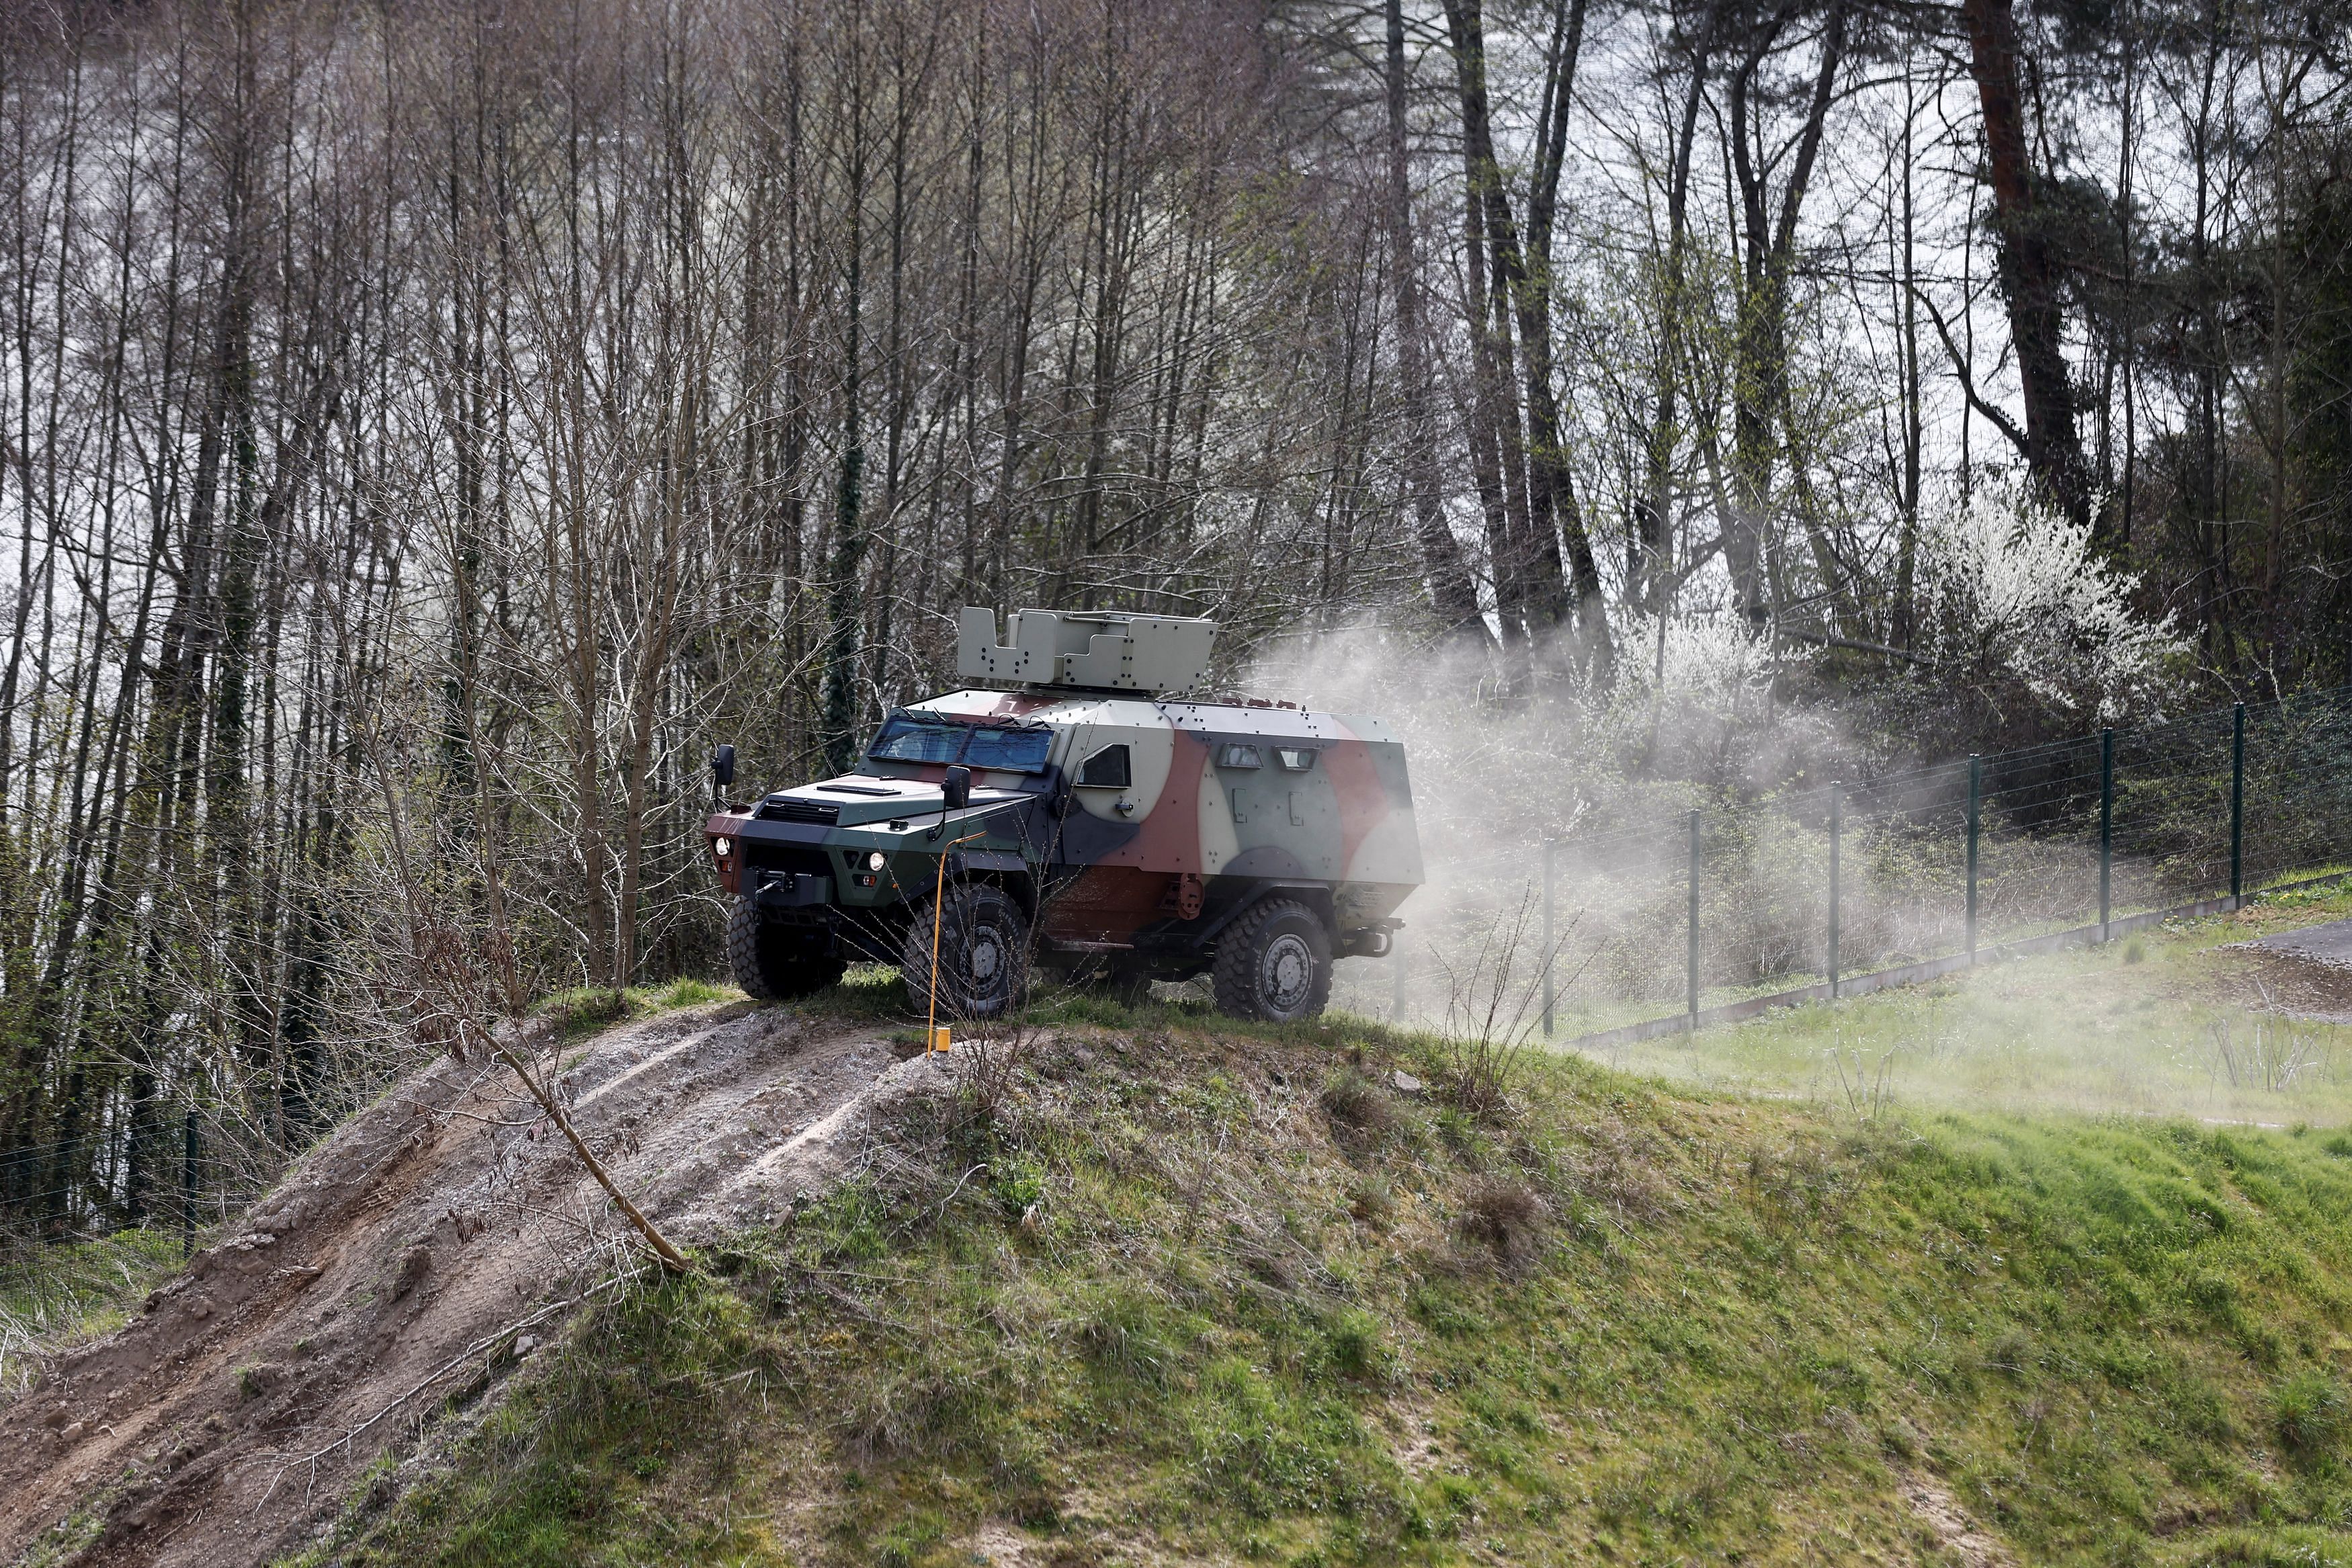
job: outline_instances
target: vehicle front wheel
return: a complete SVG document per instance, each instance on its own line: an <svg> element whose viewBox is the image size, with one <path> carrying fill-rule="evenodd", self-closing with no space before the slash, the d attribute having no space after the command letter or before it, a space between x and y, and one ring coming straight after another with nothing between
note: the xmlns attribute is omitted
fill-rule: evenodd
<svg viewBox="0 0 2352 1568"><path fill-rule="evenodd" d="M964 883L949 889L936 910L937 1016L943 1020L996 1019L1017 1005L1025 988L1029 936L1027 923L1015 901L1002 890L988 883ZM917 1012L929 1016L932 1010L935 905L928 901L913 912L899 965L910 1004Z"/></svg>
<svg viewBox="0 0 2352 1568"><path fill-rule="evenodd" d="M731 969L738 986L755 1001L782 1001L803 998L839 981L846 967L844 960L826 952L822 930L767 920L751 896L739 896L730 913L726 943Z"/></svg>
<svg viewBox="0 0 2352 1568"><path fill-rule="evenodd" d="M1250 908L1220 936L1213 973L1217 1008L1231 1016L1280 1023L1293 1022L1318 1016L1328 1003L1333 974L1330 936L1320 918L1307 906L1289 899L1272 899Z"/></svg>

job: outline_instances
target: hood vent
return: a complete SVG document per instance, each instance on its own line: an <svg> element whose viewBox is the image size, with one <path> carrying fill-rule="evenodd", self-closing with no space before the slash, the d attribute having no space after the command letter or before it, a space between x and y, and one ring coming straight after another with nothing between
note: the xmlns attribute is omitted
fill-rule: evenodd
<svg viewBox="0 0 2352 1568"><path fill-rule="evenodd" d="M811 800L782 794L766 796L755 813L757 820L816 824L830 826L837 824L841 808L836 802Z"/></svg>

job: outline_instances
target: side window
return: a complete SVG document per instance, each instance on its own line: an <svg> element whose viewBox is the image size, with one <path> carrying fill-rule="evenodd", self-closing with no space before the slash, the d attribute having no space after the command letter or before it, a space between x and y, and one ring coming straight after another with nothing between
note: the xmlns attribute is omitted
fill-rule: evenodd
<svg viewBox="0 0 2352 1568"><path fill-rule="evenodd" d="M1218 758L1218 765L1229 768L1257 768L1263 766L1258 747L1242 743L1228 743L1221 748Z"/></svg>
<svg viewBox="0 0 2352 1568"><path fill-rule="evenodd" d="M1105 747L1090 755L1081 766L1076 783L1083 787L1126 789L1131 785L1130 747L1122 743Z"/></svg>
<svg viewBox="0 0 2352 1568"><path fill-rule="evenodd" d="M1316 755L1315 748L1276 747L1275 753L1281 768L1288 771L1302 772L1311 769L1314 765Z"/></svg>

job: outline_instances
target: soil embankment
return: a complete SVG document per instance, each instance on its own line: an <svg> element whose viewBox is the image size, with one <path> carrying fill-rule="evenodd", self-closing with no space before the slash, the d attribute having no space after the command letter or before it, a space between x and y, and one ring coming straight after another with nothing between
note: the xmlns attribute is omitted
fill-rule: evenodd
<svg viewBox="0 0 2352 1568"><path fill-rule="evenodd" d="M2352 918L2273 933L2243 944L2242 950L2250 958L2246 980L2257 995L2244 998L2250 1003L2314 1022L2339 1024L2352 1023Z"/></svg>
<svg viewBox="0 0 2352 1568"><path fill-rule="evenodd" d="M566 1307L602 1277L627 1237L573 1153L503 1068L444 1059L415 1074L304 1157L236 1232L199 1255L122 1330L67 1354L7 1413L0 1449L0 1562L43 1543L78 1563L229 1568L299 1546L331 1515L354 1477L450 1394L485 1389L544 1342ZM901 1061L874 1030L733 1005L688 1009L616 1028L567 1051L561 1082L575 1124L633 1197L677 1239L688 1241L769 1218L835 1177L860 1145L865 1111L934 1073L921 1058Z"/></svg>

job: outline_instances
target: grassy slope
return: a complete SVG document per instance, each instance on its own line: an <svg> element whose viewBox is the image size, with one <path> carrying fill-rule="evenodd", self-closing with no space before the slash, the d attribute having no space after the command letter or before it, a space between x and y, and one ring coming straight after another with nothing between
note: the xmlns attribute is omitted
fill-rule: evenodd
<svg viewBox="0 0 2352 1568"><path fill-rule="evenodd" d="M2308 1014L2352 1011L2352 983L2326 988L2252 967L2228 946L2255 936L2352 915L2352 882L2280 895L2229 917L2176 923L2108 946L1991 967L1976 974L1880 994L1864 1001L1781 1009L1740 1026L1641 1044L1611 1055L1610 1064L1714 1089L1811 1095L1846 1103L1856 1085L1909 1103L1948 1103L2036 1112L2065 1110L2289 1124L2352 1122L2352 1030ZM2264 986L2277 1001L2307 1015L2284 1021L2259 1008Z"/></svg>
<svg viewBox="0 0 2352 1568"><path fill-rule="evenodd" d="M971 1562L973 1546L1033 1561L1967 1561L1912 1499L1944 1490L2025 1563L2352 1562L2346 1323L2352 1289L2352 1138L2158 1121L1852 1111L1681 1091L1559 1058L1530 1064L1511 1115L1485 1121L1369 1086L1395 1058L1442 1086L1440 1047L1343 1022L1307 1035L1250 1038L1199 1015L1156 1008L1140 1017L1075 1011L994 1117L961 1102L916 1114L874 1177L712 1259L712 1277L648 1289L580 1322L456 1458L391 1502L359 1502L320 1559L371 1563Z"/></svg>

